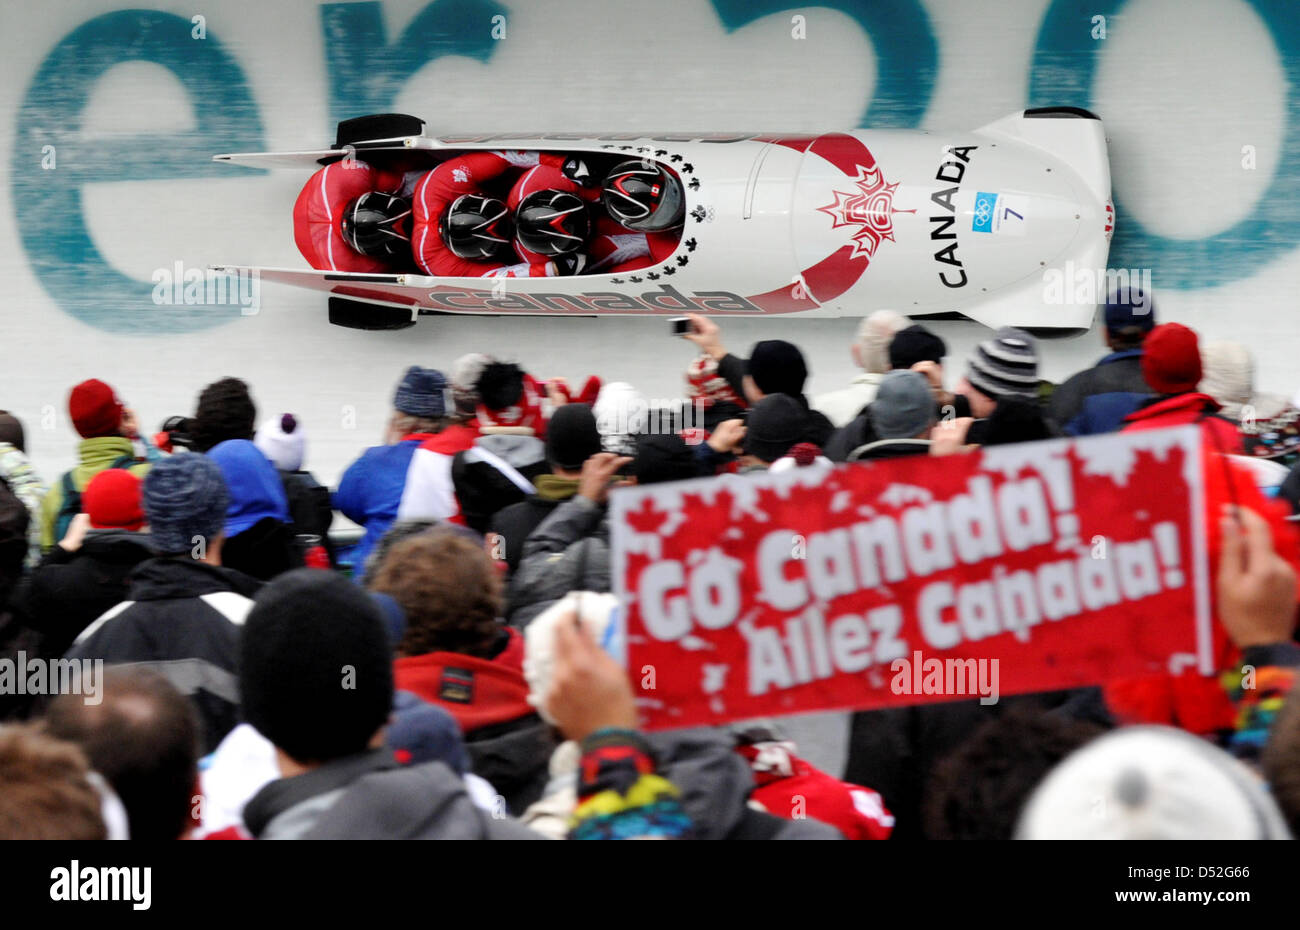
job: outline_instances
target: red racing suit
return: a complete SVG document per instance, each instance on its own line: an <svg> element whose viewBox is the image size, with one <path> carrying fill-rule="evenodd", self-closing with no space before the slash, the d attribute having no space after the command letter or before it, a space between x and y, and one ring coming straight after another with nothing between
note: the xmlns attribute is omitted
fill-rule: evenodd
<svg viewBox="0 0 1300 930"><path fill-rule="evenodd" d="M394 272L392 261L368 256L355 252L345 241L340 230L340 222L343 211L352 200L364 193L375 191L401 196L404 188L413 183L415 173L378 169L362 161L344 160L331 164L315 173L306 184L295 203L293 212L296 246L311 266L319 270L372 273Z"/></svg>
<svg viewBox="0 0 1300 930"><path fill-rule="evenodd" d="M438 228L441 217L455 200L465 194L481 193L485 184L499 177L512 168L535 168L542 164L549 165L562 179L563 156L534 152L499 151L495 152L475 152L447 160L428 173L416 185L412 201L414 218L412 243L415 260L426 273L437 276L482 277L524 277L555 276L558 270L554 263L540 256L511 265L498 262L463 259L455 255L442 240Z"/></svg>
<svg viewBox="0 0 1300 930"><path fill-rule="evenodd" d="M665 261L671 256L680 239L676 233L648 234L628 229L602 214L596 220L593 234L585 250L589 260L582 273L617 273L635 270ZM525 196L540 190L557 189L571 192L588 201L599 201L601 191L599 187L584 188L564 175L559 167L563 164L563 156L542 155L539 164L523 173L512 188L506 204L514 212ZM523 261L531 263L546 262L546 257L526 249L516 242L515 251Z"/></svg>

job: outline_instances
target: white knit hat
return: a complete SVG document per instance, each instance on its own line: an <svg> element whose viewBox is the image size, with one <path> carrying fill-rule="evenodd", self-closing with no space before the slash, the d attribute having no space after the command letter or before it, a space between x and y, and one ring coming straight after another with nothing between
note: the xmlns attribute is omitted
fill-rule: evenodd
<svg viewBox="0 0 1300 930"><path fill-rule="evenodd" d="M257 431L254 438L254 444L271 462L279 471L293 472L300 470L305 459L305 432L293 414L286 413L266 420Z"/></svg>
<svg viewBox="0 0 1300 930"><path fill-rule="evenodd" d="M1227 753L1189 733L1169 727L1135 726L1118 729L1085 745L1058 764L1034 791L1022 812L1016 834L1019 839L1289 839L1285 821L1258 776Z"/></svg>
<svg viewBox="0 0 1300 930"><path fill-rule="evenodd" d="M548 723L554 723L543 707L543 701L550 689L553 677L555 650L555 632L560 619L571 612L576 612L583 626L590 636L609 651L615 651L615 646L608 641L616 631L608 629L619 600L611 593L571 592L563 598L536 616L525 629L525 653L523 663L523 674L529 686L528 700Z"/></svg>

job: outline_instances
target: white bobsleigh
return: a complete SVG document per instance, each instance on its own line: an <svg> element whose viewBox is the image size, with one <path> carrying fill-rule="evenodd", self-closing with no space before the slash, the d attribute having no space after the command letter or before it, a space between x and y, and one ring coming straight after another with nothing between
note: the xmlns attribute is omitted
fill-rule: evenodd
<svg viewBox="0 0 1300 930"><path fill-rule="evenodd" d="M991 327L1013 324L1047 336L1090 329L1097 305L1060 302L1061 287L1048 287L1049 274L1104 274L1114 220L1106 142L1100 119L1077 108L1049 108L1019 112L970 132L863 130L817 134L517 134L425 136L421 120L395 114L342 122L335 147L316 151L216 155L216 161L259 167L315 169L345 157L371 159L400 154L432 168L441 160L474 150L528 150L647 159L667 164L682 179L687 210L677 249L666 261L633 273L500 279L357 273L249 266L212 266L215 270L329 292L331 323L363 329L396 329L414 324L420 313L567 315L678 315L688 311L724 315L862 316L889 307L916 318L959 314Z"/></svg>

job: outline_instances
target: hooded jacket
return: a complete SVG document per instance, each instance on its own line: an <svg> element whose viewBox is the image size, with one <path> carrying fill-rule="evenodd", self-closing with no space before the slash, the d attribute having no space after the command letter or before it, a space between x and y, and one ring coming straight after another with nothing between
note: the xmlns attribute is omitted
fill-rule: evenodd
<svg viewBox="0 0 1300 930"><path fill-rule="evenodd" d="M1198 425L1211 450L1226 454L1244 454L1244 448L1236 424L1217 415L1221 405L1208 395L1198 391L1164 397L1157 397L1126 417L1121 431L1149 430L1194 423Z"/></svg>
<svg viewBox="0 0 1300 930"><path fill-rule="evenodd" d="M290 517L287 496L278 472L262 452L249 440L225 440L212 448L206 453L221 469L229 494L229 501L224 528L227 538L235 537L265 518L272 518L288 524Z"/></svg>
<svg viewBox="0 0 1300 930"><path fill-rule="evenodd" d="M82 440L78 447L79 464L71 470L72 484L78 492L82 494L93 477L124 456L134 455L134 446L130 439L120 436L102 436ZM63 505L62 480L55 480L44 497L41 507L41 547L47 550L60 541L54 537L56 519ZM142 460L139 464L130 466L128 470L142 480L151 466Z"/></svg>
<svg viewBox="0 0 1300 930"><path fill-rule="evenodd" d="M41 635L41 655L47 659L62 656L81 632L101 615L128 597L130 573L141 563L152 558L148 534L120 529L89 530L81 546L73 553L56 545L35 568L17 597L28 626Z"/></svg>
<svg viewBox="0 0 1300 930"><path fill-rule="evenodd" d="M534 478L536 493L499 511L493 516L489 525L489 533L500 537L508 574L513 575L521 560L525 542L533 531L562 503L570 499L577 493L578 479L563 478L552 474L544 474Z"/></svg>
<svg viewBox="0 0 1300 930"><path fill-rule="evenodd" d="M434 434L412 432L393 445L376 446L369 449L345 471L333 496L333 506L352 521L365 528L364 535L351 554L354 578L362 578L366 560L374 547L395 521L412 457L421 443L434 438Z"/></svg>
<svg viewBox="0 0 1300 930"><path fill-rule="evenodd" d="M1059 428L1063 429L1084 410L1085 399L1111 393L1126 393L1148 395L1152 392L1142 374L1141 365L1143 352L1140 347L1111 353L1098 361L1095 366L1075 374L1054 389L1048 405L1048 415Z"/></svg>
<svg viewBox="0 0 1300 930"><path fill-rule="evenodd" d="M128 598L106 612L81 633L66 655L69 659L101 659L107 664L141 664L157 670L193 701L203 724L203 754L212 751L237 722L239 701L237 667L239 633L261 583L239 572L186 558L154 558L140 564L131 575Z"/></svg>
<svg viewBox="0 0 1300 930"><path fill-rule="evenodd" d="M491 520L500 510L524 500L534 491L532 480L548 470L543 442L534 436L495 434L480 436L472 447L455 455L452 460L451 474L456 500L466 525L480 533L487 532Z"/></svg>
<svg viewBox="0 0 1300 930"><path fill-rule="evenodd" d="M268 783L250 800L244 810L244 821L251 834L259 839L535 839L544 838L511 820L497 819L474 805L462 779L440 761L405 767L395 762L390 751L379 749L337 760L306 773Z"/></svg>
<svg viewBox="0 0 1300 930"><path fill-rule="evenodd" d="M580 495L576 495L560 505L536 527L523 544L522 558L508 589L509 611L508 619L512 626L522 629L534 617L554 601L575 590L602 592L611 590L610 575L609 528L606 508Z"/></svg>
<svg viewBox="0 0 1300 930"><path fill-rule="evenodd" d="M213 447L207 454L221 468L230 496L224 528L227 537L223 554L223 564L261 580L269 580L279 574L303 565L302 555L292 531L288 500L280 474L256 445L248 440L227 440Z"/></svg>

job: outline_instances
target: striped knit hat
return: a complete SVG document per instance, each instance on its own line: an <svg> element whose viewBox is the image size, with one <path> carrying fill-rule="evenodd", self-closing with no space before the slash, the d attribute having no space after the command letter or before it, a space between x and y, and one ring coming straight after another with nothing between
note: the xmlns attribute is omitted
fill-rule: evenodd
<svg viewBox="0 0 1300 930"><path fill-rule="evenodd" d="M979 344L969 362L966 378L973 387L995 400L1005 397L1037 398L1039 378L1037 373L1038 357L1034 338L1022 330L1010 327L1002 327L995 332L992 338Z"/></svg>

